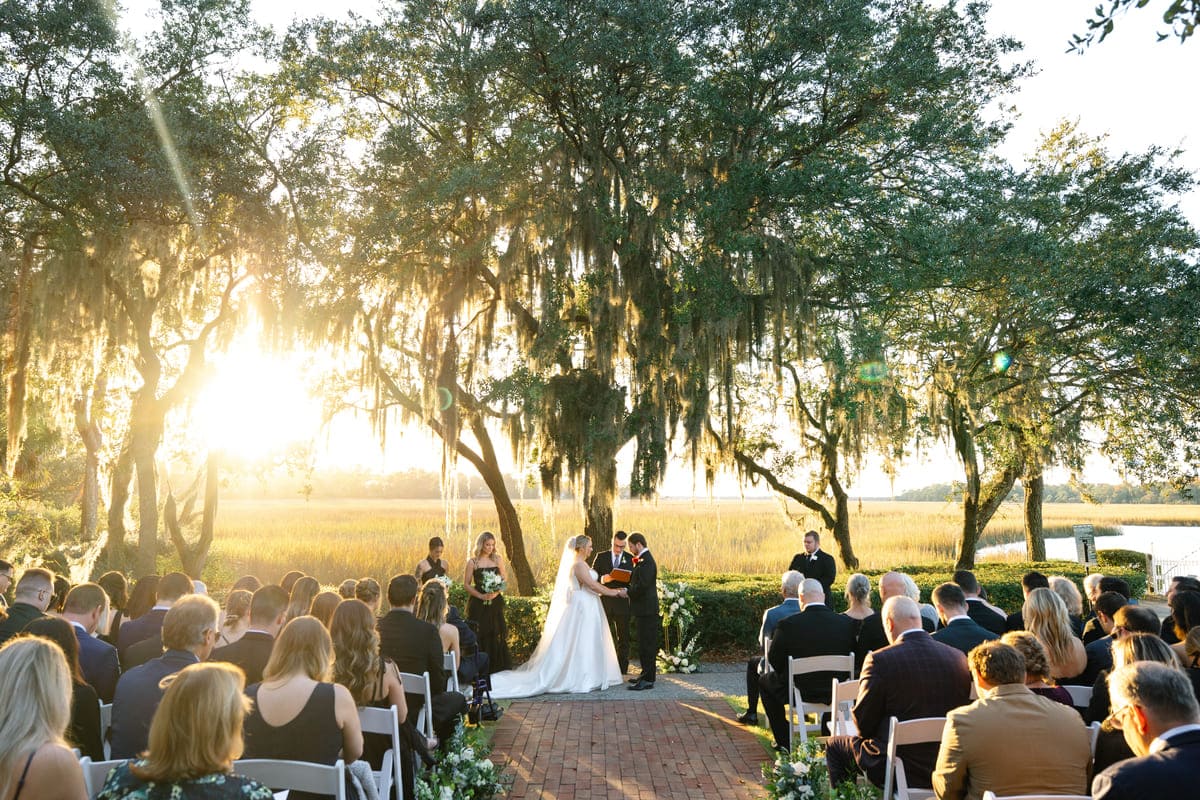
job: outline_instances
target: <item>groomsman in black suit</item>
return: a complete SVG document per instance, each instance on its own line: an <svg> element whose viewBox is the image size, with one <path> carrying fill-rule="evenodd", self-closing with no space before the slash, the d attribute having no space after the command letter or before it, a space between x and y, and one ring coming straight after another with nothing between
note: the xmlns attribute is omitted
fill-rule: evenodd
<svg viewBox="0 0 1200 800"><path fill-rule="evenodd" d="M656 676L656 660L659 647L659 633L661 625L657 587L657 567L643 534L636 532L629 535L627 540L633 556L632 563L633 570L627 593L630 600L630 611L636 626L641 673L628 689L639 691L653 688Z"/></svg>
<svg viewBox="0 0 1200 800"><path fill-rule="evenodd" d="M836 564L833 557L820 549L820 535L813 529L804 534L804 544L805 552L796 554L788 569L800 572L807 578L818 580L822 585L825 595L825 603L829 604L832 599L831 587L836 575Z"/></svg>
<svg viewBox="0 0 1200 800"><path fill-rule="evenodd" d="M611 550L598 552L593 558L592 567L597 573L599 581L610 588L621 589L629 587L629 582L616 579L610 576L614 569L633 570L632 557L626 552L628 533L619 530L612 536ZM613 633L619 666L623 675L628 673L630 617L630 600L626 597L601 597L602 603Z"/></svg>

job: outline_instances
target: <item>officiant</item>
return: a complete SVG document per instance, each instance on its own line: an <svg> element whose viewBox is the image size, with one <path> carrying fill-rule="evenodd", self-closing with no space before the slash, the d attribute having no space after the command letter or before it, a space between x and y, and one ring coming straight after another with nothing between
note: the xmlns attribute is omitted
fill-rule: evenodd
<svg viewBox="0 0 1200 800"><path fill-rule="evenodd" d="M627 535L625 531L618 530L613 535L610 549L598 552L594 555L591 567L597 572L599 582L610 588L619 589L628 588L630 575L633 566L632 557L627 551ZM601 597L603 605L612 632L619 665L622 675L627 674L630 648L630 600L626 597Z"/></svg>

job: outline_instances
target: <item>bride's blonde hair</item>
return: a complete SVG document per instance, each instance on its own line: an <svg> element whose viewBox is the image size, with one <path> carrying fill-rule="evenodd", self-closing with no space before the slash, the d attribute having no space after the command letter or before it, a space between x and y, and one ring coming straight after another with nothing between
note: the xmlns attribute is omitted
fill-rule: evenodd
<svg viewBox="0 0 1200 800"><path fill-rule="evenodd" d="M579 551L591 544L591 538L586 535L581 535L574 537L571 541L571 546L575 551Z"/></svg>

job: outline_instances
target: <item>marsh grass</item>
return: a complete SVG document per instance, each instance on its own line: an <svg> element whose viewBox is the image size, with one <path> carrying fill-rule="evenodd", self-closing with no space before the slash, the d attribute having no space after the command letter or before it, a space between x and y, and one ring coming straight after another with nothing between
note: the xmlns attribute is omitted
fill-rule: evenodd
<svg viewBox="0 0 1200 800"><path fill-rule="evenodd" d="M481 530L498 531L493 505L488 500L461 501L448 534L446 509L440 501L352 500L230 501L222 504L212 554L222 574L254 574L265 580L276 580L286 571L297 568L328 584L366 575L382 578L412 570L425 553L430 536L445 538L452 579L459 582L470 545ZM814 515L789 517L779 502L770 499L663 500L656 503L622 502L615 511L617 528L644 531L660 565L667 571L697 573L778 574L801 547L801 531L820 526ZM959 506L949 503L866 501L851 505L851 536L863 569L952 562L961 519ZM1200 524L1200 507L1193 505L1117 505L1055 504L1045 506L1044 518L1048 536L1070 535L1072 524L1092 523L1098 534L1112 533L1119 524ZM564 502L548 513L539 502L519 503L529 557L540 583L553 579L563 540L583 529L579 508ZM1021 506L1009 503L995 516L980 547L1023 539ZM1020 553L1007 559L1024 560Z"/></svg>

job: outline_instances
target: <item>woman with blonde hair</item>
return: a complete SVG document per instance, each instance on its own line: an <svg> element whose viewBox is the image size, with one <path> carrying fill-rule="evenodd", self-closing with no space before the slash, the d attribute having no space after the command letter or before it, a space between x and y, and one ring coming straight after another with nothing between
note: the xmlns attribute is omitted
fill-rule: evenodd
<svg viewBox="0 0 1200 800"><path fill-rule="evenodd" d="M249 708L249 699L243 694L244 676L240 669L228 664L216 662L190 665L165 679L168 685L150 727L147 752L142 758L122 763L111 771L97 800L150 800L154 798L184 797L197 800L271 800L273 792L255 780L232 774L233 763L243 751L243 720Z"/></svg>
<svg viewBox="0 0 1200 800"><path fill-rule="evenodd" d="M1035 636L1027 631L1012 631L1001 635L1001 641L1015 648L1023 656L1026 672L1025 685L1034 693L1068 706L1074 706L1070 693L1062 687L1054 684L1045 648Z"/></svg>
<svg viewBox="0 0 1200 800"><path fill-rule="evenodd" d="M1050 676L1056 680L1071 679L1081 674L1087 667L1087 657L1083 644L1072 632L1066 605L1052 589L1038 587L1032 590L1026 599L1022 611L1026 630L1036 636L1046 650L1050 668Z"/></svg>
<svg viewBox="0 0 1200 800"><path fill-rule="evenodd" d="M500 581L507 581L507 568L503 558L497 553L495 535L485 530L476 539L474 557L468 560L465 570L464 585L469 595L467 618L478 625L479 648L489 654L491 668L496 672L511 669L511 658L508 651L506 622L504 615L504 596L501 590L485 591L485 582L485 576L490 573L498 577Z"/></svg>
<svg viewBox="0 0 1200 800"><path fill-rule="evenodd" d="M317 580L310 576L302 576L294 582L289 597L289 603L286 615L288 621L309 614L312 602L320 591L320 586Z"/></svg>
<svg viewBox="0 0 1200 800"><path fill-rule="evenodd" d="M252 593L244 589L237 589L230 592L226 600L224 614L217 641L216 647L224 647L241 639L249 627L249 617Z"/></svg>
<svg viewBox="0 0 1200 800"><path fill-rule="evenodd" d="M420 619L434 625L438 630L444 653L454 653L455 664L461 664L460 636L458 628L447 622L448 602L444 585L436 579L430 579L423 584L417 601L416 616Z"/></svg>
<svg viewBox="0 0 1200 800"><path fill-rule="evenodd" d="M59 645L40 637L26 636L13 639L0 648L0 800L86 800L87 795L82 772L77 759L63 738L70 717L71 679L65 658Z"/></svg>
<svg viewBox="0 0 1200 800"><path fill-rule="evenodd" d="M318 620L310 616L301 616L287 623L280 632L263 673L263 681L247 688L246 693L254 703L245 720L245 757L294 760L331 765L341 758L348 764L362 755L362 734L354 698L346 687L330 682L333 658L333 646L329 633ZM293 791L289 795L292 800L311 799L319 796Z"/></svg>

